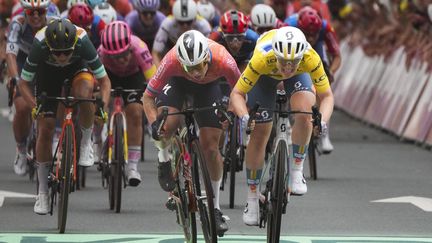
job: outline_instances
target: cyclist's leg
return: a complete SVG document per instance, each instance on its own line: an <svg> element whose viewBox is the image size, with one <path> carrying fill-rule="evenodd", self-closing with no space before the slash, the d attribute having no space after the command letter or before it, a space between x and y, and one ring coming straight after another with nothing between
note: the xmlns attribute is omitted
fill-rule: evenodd
<svg viewBox="0 0 432 243"><path fill-rule="evenodd" d="M27 103L21 95L17 87L15 96L13 101L15 108L15 113L13 121L13 129L15 140L17 144L17 154L14 166L14 170L16 174L21 175L26 174L27 166L26 146L27 138L29 134L31 126L31 111L32 107ZM20 72L25 62L27 55L20 51L16 59L18 71ZM34 84L29 85L34 92Z"/></svg>
<svg viewBox="0 0 432 243"><path fill-rule="evenodd" d="M259 101L261 105L260 110L260 116L258 117L254 131L251 133L249 142L246 149L245 159L246 165L247 187L247 203L244 211L243 218L244 223L248 225L259 225L259 191L256 189L260 182L264 163L265 151L268 140L270 136L272 126L273 112L275 106L276 96L276 86L280 81L265 76L261 76L257 83L248 94L248 107L253 107Z"/></svg>
<svg viewBox="0 0 432 243"><path fill-rule="evenodd" d="M303 165L307 153L307 149L312 131L311 115L307 114L294 114L294 124L292 124L292 160L293 162L291 168L291 189L293 194L303 195L307 190L306 182L303 176ZM290 97L290 106L292 111L303 111L310 112L313 105L315 105L316 100L311 78L308 73L304 73L295 76L285 81L285 87Z"/></svg>
<svg viewBox="0 0 432 243"><path fill-rule="evenodd" d="M155 141L155 145L158 149L158 178L161 188L166 191L171 191L174 189L175 185L172 174L171 161L170 163L171 156L169 151L171 143L171 139L180 123L181 116L168 116L164 128L164 135L160 141ZM173 77L166 85L163 90L157 98L156 103L159 115L161 113L163 107L168 107L168 112L171 113L181 110L185 99L187 87L185 87L187 80L179 77Z"/></svg>
<svg viewBox="0 0 432 243"><path fill-rule="evenodd" d="M95 108L94 104L90 102L84 102L79 104L79 123L81 127L81 133L80 154L79 165L84 166L92 166L94 163L91 138L93 128ZM74 71L78 73L73 74L72 87L71 91L73 96L81 98L92 98L93 92L94 83L94 79L92 74L86 70L81 71L80 67L76 67L70 71L72 72Z"/></svg>
<svg viewBox="0 0 432 243"><path fill-rule="evenodd" d="M46 101L41 109L43 116L39 117L37 123L38 134L36 142L36 161L39 184L38 191L39 191L36 203L35 202L34 211L39 214L47 214L49 210L48 179L48 175L52 160L52 141L56 120L55 118L58 105L58 102L54 101ZM60 69L46 65L48 64L43 64L38 68L36 77L37 81L36 86L37 93L46 92L48 96L59 96L61 93L61 89L62 83L58 81L61 79L60 75L51 75L61 73Z"/></svg>
<svg viewBox="0 0 432 243"><path fill-rule="evenodd" d="M214 201L216 229L219 234L228 230L228 226L225 221L220 210L219 199L223 168L223 160L219 148L219 141L222 134L221 125L213 109L197 113L195 117L199 127L200 127L200 139L199 139L210 177L214 196ZM222 99L222 94L218 80L211 83L203 85L194 84L194 107L206 107L211 106L216 101Z"/></svg>
<svg viewBox="0 0 432 243"><path fill-rule="evenodd" d="M141 158L142 127L142 110L143 110L141 98L142 98L142 92L123 93L123 99L125 106L125 108L128 136L128 159L127 178L130 186L137 186L141 181L141 177L137 169L138 163ZM118 77L108 72L113 88L122 87L125 89L144 89L144 74L140 71L135 74L125 77Z"/></svg>

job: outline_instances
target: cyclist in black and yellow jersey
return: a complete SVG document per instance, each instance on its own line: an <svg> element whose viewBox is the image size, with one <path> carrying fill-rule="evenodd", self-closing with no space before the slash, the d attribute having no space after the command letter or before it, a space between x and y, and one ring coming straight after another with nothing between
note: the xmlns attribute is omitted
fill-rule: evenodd
<svg viewBox="0 0 432 243"><path fill-rule="evenodd" d="M259 193L256 189L261 177L264 159L265 147L271 133L273 112L276 101L276 90L279 83L283 82L284 88L290 99L291 110L310 112L312 107L316 102L316 95L321 100L320 111L322 115L322 124L324 132L333 110L334 103L333 94L319 55L315 52L307 41L302 31L294 27L281 27L283 28L266 32L259 38L252 58L238 81L231 94L230 103L236 113L241 119L244 126L249 119L247 104L250 108L257 102L261 103L260 115L256 122L255 128L251 135L246 152L246 167L248 190L247 204L243 216L243 221L248 225L259 225ZM306 155L308 145L313 129L311 121L311 115L303 114L295 114L292 129L292 150L290 178L291 193L301 195L307 192L306 182L303 175L303 165ZM246 93L248 96L246 105Z"/></svg>
<svg viewBox="0 0 432 243"><path fill-rule="evenodd" d="M36 34L32 48L24 65L18 85L19 90L23 97L30 106L35 107L37 102L28 84L35 79L37 93L46 92L48 96L61 96L65 79L71 80L71 95L80 98L92 98L95 78L101 87L101 95L104 103L108 104L111 86L110 81L93 45L83 29L74 25L68 19L55 19ZM44 115L39 117L37 121L38 126L36 146L36 160L39 183L38 190L38 196L34 208L35 213L43 215L49 213L48 177L49 169L52 158L51 148L55 125L58 102L49 100L45 103L41 110ZM81 128L80 157L79 162L80 166L91 166L93 163L91 137L93 126L95 109L92 103L84 102L79 105L79 121Z"/></svg>

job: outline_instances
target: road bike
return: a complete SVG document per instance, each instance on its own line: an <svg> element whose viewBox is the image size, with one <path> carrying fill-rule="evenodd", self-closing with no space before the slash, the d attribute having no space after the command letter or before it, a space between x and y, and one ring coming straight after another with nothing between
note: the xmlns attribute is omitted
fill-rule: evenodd
<svg viewBox="0 0 432 243"><path fill-rule="evenodd" d="M228 171L230 180L229 185L229 208L234 208L235 200L235 180L237 172L243 171L243 167L246 147L245 140L243 132L243 128L241 126L239 118L232 113L228 112L226 115L232 117L229 120L229 126L227 131L225 134L225 140L224 145L222 150L222 154L224 158L223 165L223 173L222 177L221 190L225 190L225 184L228 178ZM260 104L256 104L249 112L250 121L254 120ZM251 131L248 126L246 129L246 135L250 135ZM222 105L226 106L223 103L227 103L227 101L223 101L222 100Z"/></svg>
<svg viewBox="0 0 432 243"><path fill-rule="evenodd" d="M113 97L114 95L113 106L113 110L110 115L108 127L108 136L103 146L101 160L98 166L98 170L102 172L102 186L108 188L109 207L117 213L121 211L122 191L127 185L126 166L128 162L128 156L127 129L126 116L123 109L123 100L122 96L125 92L129 94L143 92L145 91L142 89L123 89L121 86L111 90Z"/></svg>
<svg viewBox="0 0 432 243"><path fill-rule="evenodd" d="M289 149L290 139L288 136L287 129L289 125L289 115L296 114L311 114L313 119L313 125L318 127L320 131L321 117L317 108L312 106L312 112L294 111L285 111L282 106L288 101L285 92L278 91L277 100L277 109L274 111L276 123L276 132L273 144L272 153L268 159L264 171L269 170L269 179L265 182L265 187L262 193L264 200L260 200L260 218L259 227L262 228L267 227L267 243L279 243L282 214L286 214L286 207L289 201L290 193L289 185L290 177L290 170ZM261 180L260 187L261 187L264 180Z"/></svg>
<svg viewBox="0 0 432 243"><path fill-rule="evenodd" d="M70 96L70 83L67 79L65 82L65 97L48 97L44 91L38 98L40 104L37 109L36 116L41 115L41 109L44 105L46 101L56 101L60 102L65 106L64 117L61 127L62 128L57 147L55 151L49 171L48 182L48 187L51 195L50 202L50 215L52 215L54 204L58 205L57 213L58 215L58 221L57 226L60 233L64 233L66 226L68 209L69 193L75 191L77 180L77 156L78 152L76 144L75 126L73 120L73 113L77 105L84 102L90 102L95 103L100 101L96 99L78 98Z"/></svg>
<svg viewBox="0 0 432 243"><path fill-rule="evenodd" d="M171 148L172 156L173 176L176 184L175 189L171 192L166 205L168 209L176 212L177 222L182 228L185 236L185 241L189 243L197 242L197 233L195 213L199 213L202 231L206 243L213 243L217 242L217 236L215 220L215 212L213 200L214 196L208 171L207 166L198 137L196 124L193 116L197 112L218 109L224 109L219 105L214 106L199 108L187 108L181 111L177 112L168 113L168 108L164 107L162 112L158 119L160 122L159 131L161 130L166 120L167 116L176 115L183 115L185 118L185 123L183 127L178 129L177 133L172 139Z"/></svg>

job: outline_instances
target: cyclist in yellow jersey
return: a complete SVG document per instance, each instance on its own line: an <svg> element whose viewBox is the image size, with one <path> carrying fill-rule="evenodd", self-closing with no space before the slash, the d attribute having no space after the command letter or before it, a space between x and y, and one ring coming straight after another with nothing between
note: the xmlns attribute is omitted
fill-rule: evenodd
<svg viewBox="0 0 432 243"><path fill-rule="evenodd" d="M243 125L247 124L249 118L247 106L251 107L257 102L261 103L260 115L256 121L255 128L251 135L245 156L248 190L248 195L246 207L243 216L243 221L248 225L258 225L259 219L259 193L256 188L261 178L266 144L271 133L273 112L276 101L276 90L279 83L283 84L285 90L289 98L291 110L302 111L311 111L311 107L316 103L315 92L321 103L320 108L322 115L323 132L326 132L326 124L329 120L333 110L334 100L331 88L320 58L307 41L303 33L296 27L283 27L279 29L269 31L263 34L258 41L252 58L238 81L231 94L230 105L241 119ZM292 127L292 148L291 159L292 163L290 172L291 178L290 188L292 193L302 195L307 191L306 182L303 176L303 165L306 155L307 148L312 131L311 115L297 113L294 117L295 121Z"/></svg>

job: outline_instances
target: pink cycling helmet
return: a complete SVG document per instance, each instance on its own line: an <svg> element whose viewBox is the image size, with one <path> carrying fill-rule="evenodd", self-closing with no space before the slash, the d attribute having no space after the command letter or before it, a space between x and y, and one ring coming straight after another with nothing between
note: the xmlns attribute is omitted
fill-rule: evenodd
<svg viewBox="0 0 432 243"><path fill-rule="evenodd" d="M101 36L101 41L103 49L105 50L107 54L116 55L124 52L129 49L131 41L131 31L129 27L125 22L119 21L115 21L106 26Z"/></svg>

